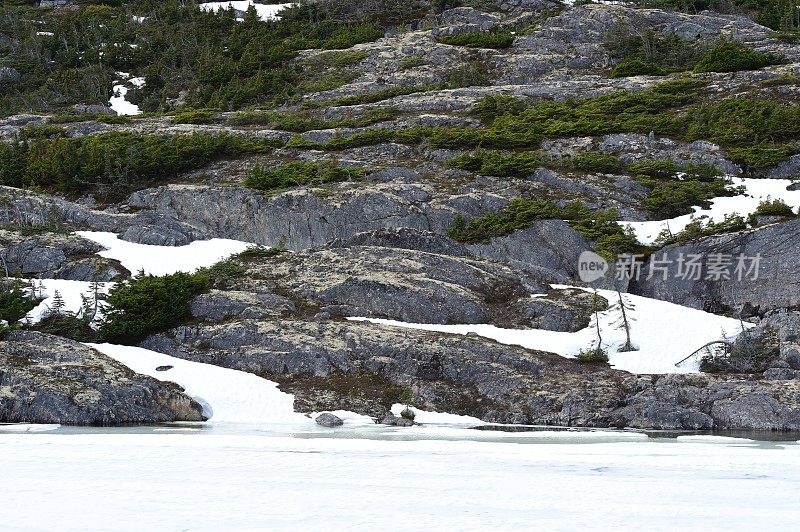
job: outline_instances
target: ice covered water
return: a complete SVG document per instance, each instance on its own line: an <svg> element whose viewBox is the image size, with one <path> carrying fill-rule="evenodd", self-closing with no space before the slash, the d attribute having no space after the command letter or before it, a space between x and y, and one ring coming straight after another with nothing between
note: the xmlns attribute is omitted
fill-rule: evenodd
<svg viewBox="0 0 800 532"><path fill-rule="evenodd" d="M752 530L766 523L800 523L795 491L800 479L800 445L794 442L772 443L726 438L650 439L641 434L606 432L497 433L444 427L420 427L408 430L375 426L329 430L311 425L291 429L274 425L222 425L175 425L130 429L57 428L37 433L8 433L0 426L0 464L6 489L0 501L4 530L24 530L32 526L65 530L132 530L351 529L414 530L527 529L559 530L637 528L645 521L648 529L665 530L705 527L732 530Z"/></svg>

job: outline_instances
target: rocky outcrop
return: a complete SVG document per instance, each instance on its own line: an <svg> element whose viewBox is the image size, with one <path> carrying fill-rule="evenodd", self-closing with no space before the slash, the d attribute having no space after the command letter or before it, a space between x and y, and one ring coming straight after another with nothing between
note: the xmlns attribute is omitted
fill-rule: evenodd
<svg viewBox="0 0 800 532"><path fill-rule="evenodd" d="M757 380L744 376L706 375L678 375L638 377L601 366L583 364L551 354L498 344L484 339L348 322L282 320L270 322L245 321L209 326L186 326L150 338L142 345L178 357L252 372L281 383L281 387L295 394L300 408L311 410L350 407L381 420L400 396L421 408L474 416L488 422L652 429L713 430L800 430L800 380ZM353 402L367 390L372 401Z"/></svg>
<svg viewBox="0 0 800 532"><path fill-rule="evenodd" d="M330 316L380 317L418 323L495 323L507 326L523 325L512 310L517 301L521 306L534 294L545 290L547 280L519 273L500 263L389 247L355 246L283 254L261 264L249 264L248 277L259 280L259 286L309 302ZM250 283L246 281L239 284L244 288Z"/></svg>
<svg viewBox="0 0 800 532"><path fill-rule="evenodd" d="M204 234L188 224L154 212L121 213L116 209L101 211L89 206L52 196L9 187L0 186L0 225L13 226L24 228L55 225L74 230L110 231L120 234L123 239L134 242L153 245L184 245L196 240L206 238Z"/></svg>
<svg viewBox="0 0 800 532"><path fill-rule="evenodd" d="M130 273L117 262L102 258L95 254L103 249L98 244L74 235L44 232L29 236L19 233L0 229L0 264L11 275L17 275L22 277L63 279L81 281L96 281L101 282L110 281L120 276L126 276Z"/></svg>
<svg viewBox="0 0 800 532"><path fill-rule="evenodd" d="M614 413L615 419L613 423L619 426L648 429L740 430L800 430L800 382L780 380L771 381L746 379L739 376L679 375L654 377L653 382L643 382L641 390L627 399L627 404Z"/></svg>
<svg viewBox="0 0 800 532"><path fill-rule="evenodd" d="M115 425L183 421L203 421L202 406L182 393L180 387L137 374L106 356L80 343L36 332L10 332L0 340L0 422L53 423L75 425Z"/></svg>
<svg viewBox="0 0 800 532"><path fill-rule="evenodd" d="M321 246L337 238L346 239L358 233L385 228L407 228L445 233L455 214L457 205L468 213L481 214L505 202L501 197L463 197L437 201L431 185L404 183L377 183L369 187L345 188L331 198L308 189L300 189L269 197L248 189L231 187L173 186L145 190L132 195L129 202L132 207L149 209L173 219L188 220L203 233L268 245L283 243L290 249L296 250Z"/></svg>
<svg viewBox="0 0 800 532"><path fill-rule="evenodd" d="M800 242L800 219L748 231L705 238L683 245L668 246L652 256L649 261L666 259L672 261L665 279L663 274L654 275L648 280L646 275L630 284L629 289L632 293L706 310L720 312L744 312L745 316L777 309L800 306L800 254L797 247ZM693 255L701 255L703 266L698 275L688 273L684 263L682 271L678 259L682 256L686 259ZM727 263L728 278L721 277L713 266L721 255ZM757 270L749 271L755 257L760 257ZM739 256L745 258L740 271L736 270ZM650 266L648 262L643 268L646 273ZM713 268L709 272L709 262Z"/></svg>
<svg viewBox="0 0 800 532"><path fill-rule="evenodd" d="M518 423L540 423L556 425L607 426L610 422L610 412L622 403L635 379L625 373L590 365L582 365L555 355L497 344L480 338L441 334L351 322L281 320L262 322L244 320L233 323L179 327L167 333L150 337L142 346L178 357L252 372L282 383L311 376L332 377L339 375L378 375L395 387L407 388L419 408L473 415L488 421ZM378 398L386 412L399 397L389 392ZM349 387L337 393L346 396L357 391ZM308 400L300 393L300 405Z"/></svg>

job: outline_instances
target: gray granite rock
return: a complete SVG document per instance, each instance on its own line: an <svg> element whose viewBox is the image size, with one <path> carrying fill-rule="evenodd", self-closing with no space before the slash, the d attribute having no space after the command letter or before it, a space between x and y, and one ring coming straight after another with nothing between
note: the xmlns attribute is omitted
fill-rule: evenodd
<svg viewBox="0 0 800 532"><path fill-rule="evenodd" d="M319 425L324 427L331 428L342 426L344 423L342 419L335 415L330 413L325 412L325 413L320 414L315 418L315 422Z"/></svg>
<svg viewBox="0 0 800 532"><path fill-rule="evenodd" d="M0 422L53 423L72 425L115 425L181 421L201 421L205 419L200 405L185 395L180 387L137 374L114 360L80 343L36 332L10 332L0 340Z"/></svg>

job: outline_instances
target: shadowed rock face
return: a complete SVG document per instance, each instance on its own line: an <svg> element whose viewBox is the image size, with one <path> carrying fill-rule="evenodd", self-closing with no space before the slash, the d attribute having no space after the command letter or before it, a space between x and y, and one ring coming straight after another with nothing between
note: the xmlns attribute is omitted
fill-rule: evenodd
<svg viewBox="0 0 800 532"><path fill-rule="evenodd" d="M53 423L75 425L114 425L182 421L204 421L200 405L182 393L181 387L171 383L163 383L149 377L137 374L110 358L82 344L50 335L33 332L10 332L0 342L0 422Z"/></svg>
<svg viewBox="0 0 800 532"><path fill-rule="evenodd" d="M679 274L677 261L672 264L666 280L660 275L655 275L649 280L643 278L630 284L629 289L632 293L711 311L729 311L738 312L744 308L745 314L761 313L772 310L800 305L800 253L797 248L800 243L800 221L796 220L761 228L757 230L706 238L684 245L669 246L653 255L650 260L660 260L664 254L675 262L679 255L701 254L705 257L721 254L733 257L733 263L730 267L731 278L727 280L708 279L708 266L704 266L699 279L688 276L684 280ZM761 257L757 280L750 275L743 275L741 279L734 274L737 258L740 254L746 257ZM648 271L649 263L644 266L643 271ZM750 267L750 261L746 261L745 267Z"/></svg>

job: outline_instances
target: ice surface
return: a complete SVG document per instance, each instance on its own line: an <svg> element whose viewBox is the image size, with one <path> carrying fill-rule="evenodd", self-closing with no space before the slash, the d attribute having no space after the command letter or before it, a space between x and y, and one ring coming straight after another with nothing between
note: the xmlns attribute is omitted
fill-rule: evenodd
<svg viewBox="0 0 800 532"><path fill-rule="evenodd" d="M58 424L32 424L21 423L17 424L0 424L0 434L7 433L22 433L43 432L56 430L62 426Z"/></svg>
<svg viewBox="0 0 800 532"><path fill-rule="evenodd" d="M712 199L710 209L703 209L696 206L693 214L680 216L669 220L638 222L620 222L623 226L632 228L638 240L645 244L652 244L663 229L668 228L674 234L684 229L688 223L697 218L704 216L716 222L722 222L726 215L739 214L746 218L749 214L753 213L761 202L768 199L780 199L796 210L800 205L800 190L792 191L786 189L793 181L780 179L758 179L732 178L732 186L743 186L746 190L744 195L729 197L721 197Z"/></svg>
<svg viewBox="0 0 800 532"><path fill-rule="evenodd" d="M508 442L370 439L338 436L338 429L313 438L191 431L127 434L122 432L98 433L84 429L85 433L0 434L0 468L5 488L0 503L3 530L56 530L67 531L118 530L481 530L760 530L769 522L791 531L800 520L796 489L800 480L800 445L741 445L669 440L577 444L555 438L528 443L512 438Z"/></svg>
<svg viewBox="0 0 800 532"><path fill-rule="evenodd" d="M697 372L698 368L690 365L675 367L676 363L707 343L738 334L743 326L750 327L737 320L662 301L623 293L625 298L634 308L629 313L632 343L640 349L632 352L616 352L625 342L625 332L621 327L621 312L613 309L600 313L600 323L604 346L608 351L611 364L618 369L640 374ZM383 319L363 318L348 318L359 321L367 321L378 324L461 334L474 333L503 343L551 352L567 357L573 357L582 349L587 349L597 338L596 329L593 325L575 333L530 329L522 330L501 328L485 324L455 325L416 324ZM616 292L605 290L597 291L612 304L618 300ZM579 288L557 285L556 288Z"/></svg>

